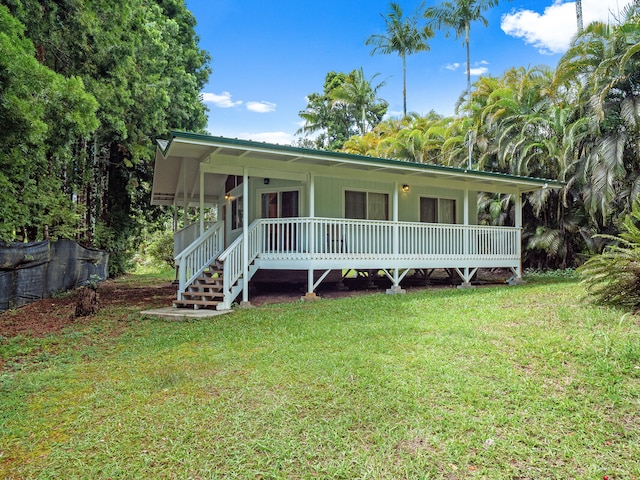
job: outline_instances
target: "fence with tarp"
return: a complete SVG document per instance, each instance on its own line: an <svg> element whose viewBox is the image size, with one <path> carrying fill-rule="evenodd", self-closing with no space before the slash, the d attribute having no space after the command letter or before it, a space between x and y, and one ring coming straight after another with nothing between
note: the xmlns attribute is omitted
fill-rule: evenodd
<svg viewBox="0 0 640 480"><path fill-rule="evenodd" d="M108 273L108 253L99 250L86 248L71 240L58 240L27 243L0 244L0 311L21 306L40 299L48 298L53 294L73 289L87 284L91 281L107 279Z"/></svg>

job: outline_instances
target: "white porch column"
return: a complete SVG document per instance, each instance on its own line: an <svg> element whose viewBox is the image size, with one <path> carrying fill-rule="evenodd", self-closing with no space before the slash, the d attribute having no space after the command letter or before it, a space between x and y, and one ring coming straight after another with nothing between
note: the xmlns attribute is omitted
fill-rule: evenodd
<svg viewBox="0 0 640 480"><path fill-rule="evenodd" d="M204 180L204 173L200 164L199 169L200 176L199 195L199 205L200 235L204 234L204 227L205 223L204 220L204 199L205 201L204 188L205 183Z"/></svg>
<svg viewBox="0 0 640 480"><path fill-rule="evenodd" d="M515 227L517 228L521 228L522 226L522 210L523 204L522 199L522 195L521 193L517 193L514 195L515 199Z"/></svg>
<svg viewBox="0 0 640 480"><path fill-rule="evenodd" d="M463 223L465 227L469 227L469 191L466 187L464 191L463 204ZM463 239L463 253L465 256L469 254L469 242L470 242L468 229L465 229ZM471 287L470 278L470 271L469 267L464 267L464 275L463 282L461 286L463 288L467 288ZM471 140L470 143L471 146Z"/></svg>
<svg viewBox="0 0 640 480"><path fill-rule="evenodd" d="M182 166L182 176L183 198L183 228L188 226L188 209L187 188L185 170L186 170L185 166L185 162L183 159Z"/></svg>
<svg viewBox="0 0 640 480"><path fill-rule="evenodd" d="M522 281L522 215L523 202L522 199L522 193L519 192L515 194L515 226L518 230L517 239L517 244L516 246L519 259L519 265L516 273L517 279L515 279L516 283Z"/></svg>
<svg viewBox="0 0 640 480"><path fill-rule="evenodd" d="M464 193L464 197L463 218L463 222L465 226L469 226L469 190L465 188Z"/></svg>
<svg viewBox="0 0 640 480"><path fill-rule="evenodd" d="M243 198L242 202L243 206L243 216L242 220L243 230L242 234L243 236L243 247L242 252L243 258L242 262L243 266L243 280L244 284L242 292L243 299L241 306L246 307L250 306L248 295L249 288L248 273L249 269L248 260L248 240L247 236L249 223L248 224L249 206L250 205L249 198L249 179L247 167L243 167Z"/></svg>
<svg viewBox="0 0 640 480"><path fill-rule="evenodd" d="M399 191L400 187L399 182L394 182L394 186L392 198L392 210L393 232L393 254L396 259L399 255L400 234L399 231ZM393 286L385 292L388 294L406 293L400 286L400 273L398 268L393 268Z"/></svg>
<svg viewBox="0 0 640 480"><path fill-rule="evenodd" d="M315 216L315 174L311 171L308 176L308 194L309 216L311 220L307 224L307 240L309 252L313 258L315 251L315 246L316 234L313 219ZM307 274L307 283L308 285L306 295L302 298L306 301L315 300L317 297L314 291L314 269L309 267Z"/></svg>
<svg viewBox="0 0 640 480"><path fill-rule="evenodd" d="M174 200L173 208L174 206L172 222L173 232L175 233L178 229L178 206Z"/></svg>
<svg viewBox="0 0 640 480"><path fill-rule="evenodd" d="M309 215L311 218L315 217L315 175L312 171L309 175L309 211Z"/></svg>

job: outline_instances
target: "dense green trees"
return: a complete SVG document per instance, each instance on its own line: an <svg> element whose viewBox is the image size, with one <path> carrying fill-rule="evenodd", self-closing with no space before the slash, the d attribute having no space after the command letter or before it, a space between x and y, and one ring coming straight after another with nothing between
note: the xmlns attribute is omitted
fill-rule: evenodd
<svg viewBox="0 0 640 480"><path fill-rule="evenodd" d="M329 72L325 79L323 93L313 93L308 96L308 103L306 109L298 113L305 123L296 133L305 135L316 134L312 144L319 149L338 150L353 135L363 135L381 121L387 110L389 103L377 97L377 92L384 83L372 85L377 73L369 81L365 78L362 67L347 74L333 72Z"/></svg>
<svg viewBox="0 0 640 480"><path fill-rule="evenodd" d="M209 76L208 54L200 49L194 30L195 20L181 0L111 2L103 0L30 1L24 0L3 0L5 16L24 25L25 54L32 66L23 68L22 84L33 86L49 104L47 125L41 129L48 137L30 141L15 122L3 130L16 138L16 149L12 160L3 151L0 161L10 163L23 173L25 187L14 197L24 205L29 185L36 185L39 204L51 204L56 213L55 218L33 216L30 222L17 218L3 230L2 240L34 240L42 238L45 225L54 236L78 238L84 243L111 251L112 274L123 270L131 244L143 222L158 213L147 206L154 138L165 135L170 127L201 132L206 123L205 108L198 97ZM60 97L45 94L53 82L38 80L38 72L48 72L60 85ZM2 203L0 210L2 218L15 218L17 209ZM9 59L0 72L0 77L7 76L19 64ZM31 116L26 104L11 108L15 115ZM43 149L43 165L28 162ZM48 194L48 189L56 191L60 198L56 200ZM18 166L20 161L30 163L30 170ZM0 84L4 98L8 83ZM48 188L43 182L53 182Z"/></svg>
<svg viewBox="0 0 640 480"><path fill-rule="evenodd" d="M446 118L435 115L384 121L366 135L349 139L344 146L344 151L461 167L467 164L466 131L474 133L473 167L484 170L564 180L567 185L559 191L546 190L527 196L524 206L524 225L523 229L525 265L538 268L558 268L578 265L591 254L601 251L631 209L640 192L640 20L637 3L632 5L616 25L592 24L579 34L555 70L544 67L512 68L499 77L483 76L474 83L470 93L461 95L459 107L466 115ZM482 222L508 225L513 223L513 199L509 196L498 196L481 193L479 218Z"/></svg>
<svg viewBox="0 0 640 480"><path fill-rule="evenodd" d="M90 135L99 125L96 117L97 101L85 90L82 80L77 77L66 78L36 61L34 44L24 34L24 26L10 15L7 8L0 5L0 129L3 135L0 150L0 241L10 241L20 237L33 239L48 236L73 236L81 209L72 198L64 177L71 175L72 151L77 138Z"/></svg>

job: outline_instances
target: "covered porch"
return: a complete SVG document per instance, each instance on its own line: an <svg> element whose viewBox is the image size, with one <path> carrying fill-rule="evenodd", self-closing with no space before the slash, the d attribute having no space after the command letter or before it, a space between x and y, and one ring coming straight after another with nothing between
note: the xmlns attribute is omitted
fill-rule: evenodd
<svg viewBox="0 0 640 480"><path fill-rule="evenodd" d="M185 227L176 234L176 260L179 267L179 289L176 304L203 308L229 309L232 303L250 304L248 284L259 269L284 272L294 270L306 273L306 298L313 298L317 288L331 271L364 270L380 271L392 282L388 293L402 293L401 281L411 270L443 268L457 272L464 286L469 286L478 268L509 268L517 281L521 276L522 192L558 186L545 180L319 151L176 132L170 142L157 150L153 203L182 206ZM513 228L477 225L477 195L479 191L513 194L516 216ZM190 224L186 213L189 208L198 212L198 221ZM206 212L217 209L216 221L207 223Z"/></svg>

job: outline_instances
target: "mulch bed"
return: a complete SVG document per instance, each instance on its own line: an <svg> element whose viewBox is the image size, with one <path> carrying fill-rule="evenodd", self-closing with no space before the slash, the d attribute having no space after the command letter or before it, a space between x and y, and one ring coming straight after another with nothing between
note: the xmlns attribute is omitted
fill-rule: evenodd
<svg viewBox="0 0 640 480"><path fill-rule="evenodd" d="M70 292L59 297L40 300L21 307L0 313L0 337L13 337L19 335L38 337L57 332L70 324L83 320L75 317L76 301L76 292ZM101 308L112 306L135 307L142 309L169 306L175 297L176 287L169 282L151 286L135 286L127 285L107 279L98 286L98 297Z"/></svg>

